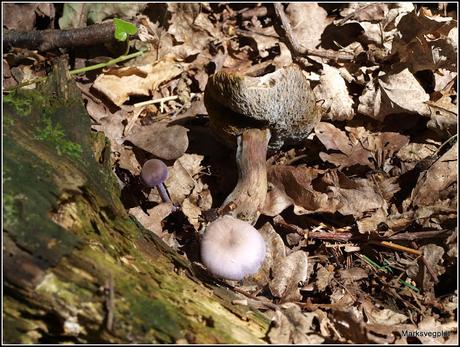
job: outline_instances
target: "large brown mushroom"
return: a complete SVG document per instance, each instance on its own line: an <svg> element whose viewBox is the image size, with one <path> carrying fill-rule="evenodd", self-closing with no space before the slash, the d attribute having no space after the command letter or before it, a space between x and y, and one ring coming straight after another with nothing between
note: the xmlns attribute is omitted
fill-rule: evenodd
<svg viewBox="0 0 460 347"><path fill-rule="evenodd" d="M280 148L284 144L295 144L304 140L312 130L321 117L314 94L300 68L295 65L291 65L260 77L252 77L240 75L236 73L219 72L211 76L206 87L204 100L210 119L211 128L216 136L229 145L237 144L236 156L239 175L238 183L232 193L227 197L222 206L231 206L231 215L242 220L254 224L257 220L264 203L267 191L266 157L268 149L275 150Z"/></svg>

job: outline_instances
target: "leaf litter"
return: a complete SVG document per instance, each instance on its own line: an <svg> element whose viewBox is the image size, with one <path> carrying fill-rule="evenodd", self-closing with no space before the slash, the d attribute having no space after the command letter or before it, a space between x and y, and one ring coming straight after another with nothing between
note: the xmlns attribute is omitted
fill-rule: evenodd
<svg viewBox="0 0 460 347"><path fill-rule="evenodd" d="M369 3L330 4L292 3L284 6L284 12L303 51L296 53L272 4L169 3L125 8L109 3L90 11L71 5L32 5L27 12L21 5L9 4L7 10L21 15L22 26L33 29L39 16L52 19L59 13L65 14L57 21L66 28L97 23L113 15L138 23L139 36L131 41L134 48L149 50L141 57L77 78L94 131L103 132L111 143L111 161L120 183L125 208L147 229L159 236L163 241L193 262L199 259L197 241L205 226L222 212L218 207L236 183L237 174L233 151L217 143L210 131L202 97L208 79L215 71L233 71L257 76L297 62L310 82L322 111L322 120L302 144L270 153L267 162L269 189L257 227L266 241L267 254L259 273L239 283L229 282L243 297L238 301L260 309L273 321L265 339L271 343L455 343L457 339L456 315L457 217L457 11L453 4ZM4 86L13 86L39 74L46 57L26 50L15 49L4 54ZM170 169L165 185L177 211L170 204L162 202L156 190L142 188L139 177L142 164L150 158L162 158ZM91 59L77 51L77 62L99 58L97 53ZM7 29L15 29L16 22L7 21ZM418 331L444 334L410 335ZM80 13L78 24L71 14ZM64 6L64 12L56 11L56 6Z"/></svg>

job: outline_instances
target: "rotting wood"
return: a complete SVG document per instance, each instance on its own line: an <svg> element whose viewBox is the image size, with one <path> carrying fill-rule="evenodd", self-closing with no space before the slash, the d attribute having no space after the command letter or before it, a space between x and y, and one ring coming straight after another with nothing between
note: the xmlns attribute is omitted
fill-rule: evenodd
<svg viewBox="0 0 460 347"><path fill-rule="evenodd" d="M110 169L110 150L100 150L100 136L91 136L90 121L83 104L80 92L66 71L63 61L40 91L20 90L8 95L4 101L4 250L4 343L174 343L178 342L201 343L264 343L270 321L260 312L231 302L239 297L232 291L214 293L218 287L204 272L171 249L127 214L119 199L119 186ZM109 294L105 288L108 276L112 276L114 282L109 284ZM105 148L110 148L106 140Z"/></svg>

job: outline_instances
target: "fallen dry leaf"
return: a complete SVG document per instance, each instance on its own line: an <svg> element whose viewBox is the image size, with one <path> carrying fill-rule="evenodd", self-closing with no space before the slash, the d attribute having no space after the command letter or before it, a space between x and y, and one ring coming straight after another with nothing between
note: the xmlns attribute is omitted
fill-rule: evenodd
<svg viewBox="0 0 460 347"><path fill-rule="evenodd" d="M113 68L106 72L99 75L94 82L93 87L104 95L118 107L128 100L130 96L138 95L141 96L149 96L164 82L169 81L182 73L183 69L181 65L169 60L163 60L155 63L135 67Z"/></svg>
<svg viewBox="0 0 460 347"><path fill-rule="evenodd" d="M417 336L421 343L430 345L445 344L449 336L445 335L456 335L455 333L457 326L456 322L449 322L444 324L435 319L436 318L432 316L424 317L418 325L417 331L424 332L423 336ZM427 332L447 332L450 334L430 334ZM453 340L455 344L458 340L457 341Z"/></svg>
<svg viewBox="0 0 460 347"><path fill-rule="evenodd" d="M270 182L268 190L263 209L261 212L262 214L273 217L279 214L294 203L292 199L282 190L277 186Z"/></svg>
<svg viewBox="0 0 460 347"><path fill-rule="evenodd" d="M325 146L328 149L343 152L341 153L337 153L329 154L322 152L319 155L321 159L335 164L342 168L358 164L359 165L363 165L373 167L373 163L368 160L372 157L370 151L364 148L360 142L352 143L345 133L330 123L320 122L315 128L315 133L318 138Z"/></svg>
<svg viewBox="0 0 460 347"><path fill-rule="evenodd" d="M430 116L429 106L425 103L429 100L429 96L425 91L417 80L407 68L400 72L392 74L390 73L378 77L377 81L371 81L366 87L363 93L359 98L358 112L378 120L382 122L387 115L399 113L415 113L424 116Z"/></svg>
<svg viewBox="0 0 460 347"><path fill-rule="evenodd" d="M334 272L329 270L321 265L319 265L316 272L316 281L315 283L319 292L323 292L329 285L334 277Z"/></svg>
<svg viewBox="0 0 460 347"><path fill-rule="evenodd" d="M338 212L344 215L352 215L357 218L362 217L365 212L376 210L386 205L385 199L379 194L375 183L368 180L359 178L351 179L349 178L339 171L334 171L330 170L323 176L322 180L329 185L328 189L332 191L334 199L339 201L339 205Z"/></svg>
<svg viewBox="0 0 460 347"><path fill-rule="evenodd" d="M189 144L187 135L188 129L179 125L169 125L163 122L157 122L147 126L134 126L130 134L125 139L140 148L162 159L169 160L173 160L181 157L187 149Z"/></svg>
<svg viewBox="0 0 460 347"><path fill-rule="evenodd" d="M166 187L167 187L172 201L176 203L181 204L191 193L197 183L195 178L201 170L201 166L200 164L204 157L202 155L192 154L185 154L178 159L177 159L169 170L168 178L165 182Z"/></svg>
<svg viewBox="0 0 460 347"><path fill-rule="evenodd" d="M431 119L427 124L428 128L435 130L443 139L447 139L451 137L457 133L458 116L457 113L457 105L453 103L451 97L448 95L443 95L442 97L434 102L427 103L430 108L431 112Z"/></svg>
<svg viewBox="0 0 460 347"><path fill-rule="evenodd" d="M286 256L286 248L282 239L280 235L274 230L273 226L269 223L265 223L259 230L261 234L265 241L266 247L266 256L264 261L260 269L252 278L261 286L265 286L270 280L270 275L274 266L282 261Z"/></svg>
<svg viewBox="0 0 460 347"><path fill-rule="evenodd" d="M396 36L393 42L392 54L398 54L402 62L409 66L412 72L427 70L434 70L438 68L446 68L452 71L456 71L456 52L457 46L455 34L450 34L453 29L457 34L456 22L453 18L437 16L427 16L421 11L418 12L414 11L407 14L401 18L397 26L400 34Z"/></svg>
<svg viewBox="0 0 460 347"><path fill-rule="evenodd" d="M338 69L323 63L322 72L320 78L320 82L313 90L317 100L325 100L321 107L328 112L322 117L324 119L340 121L352 119L355 113L353 106L353 100L350 95L344 80L340 74Z"/></svg>
<svg viewBox="0 0 460 347"><path fill-rule="evenodd" d="M368 324L377 324L390 326L405 323L409 318L407 316L389 309L379 309L368 300L363 300L362 307L364 312L368 320Z"/></svg>
<svg viewBox="0 0 460 347"><path fill-rule="evenodd" d="M299 250L292 253L277 263L273 264L273 279L270 281L269 286L271 293L275 296L283 299L283 301L300 301L301 297L299 283L304 282L307 278L307 270L308 260L307 253Z"/></svg>
<svg viewBox="0 0 460 347"><path fill-rule="evenodd" d="M147 214L139 207L130 208L128 212L132 215L147 229L151 231L160 237L164 236L163 233L162 220L166 218L172 211L172 203L160 203L147 211Z"/></svg>
<svg viewBox="0 0 460 347"><path fill-rule="evenodd" d="M300 307L294 304L284 304L282 310L277 310L273 318L272 319L274 323L268 333L268 337L271 343L276 344L319 344L324 342L324 338L314 333L313 324L313 319L317 318L317 314L313 312L301 312Z"/></svg>
<svg viewBox="0 0 460 347"><path fill-rule="evenodd" d="M327 12L320 6L316 3L295 3L297 2L289 4L286 10L286 14L289 19L295 35L303 47L310 48L316 48L321 42L321 34L324 30L332 21L327 17Z"/></svg>
<svg viewBox="0 0 460 347"><path fill-rule="evenodd" d="M326 193L315 190L312 185L312 181L316 179L320 175L325 171L312 168L277 165L269 168L268 173L268 179L270 183L277 187L279 194L286 194L286 197L281 197L283 204L278 207L286 206L290 200L303 209L305 213L318 211L329 212L334 212L337 210L338 202L331 199Z"/></svg>
<svg viewBox="0 0 460 347"><path fill-rule="evenodd" d="M443 191L453 184L457 181L457 146L455 145L440 158L426 171L420 177L412 193L412 204L415 206L428 206L436 203Z"/></svg>

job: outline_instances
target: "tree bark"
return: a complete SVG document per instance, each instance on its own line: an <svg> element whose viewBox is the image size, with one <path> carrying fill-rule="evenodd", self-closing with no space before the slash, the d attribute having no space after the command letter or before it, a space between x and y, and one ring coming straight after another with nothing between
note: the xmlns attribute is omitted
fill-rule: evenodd
<svg viewBox="0 0 460 347"><path fill-rule="evenodd" d="M114 23L110 22L109 23L97 24L82 28L66 30L56 30L52 29L22 32L13 30L5 30L3 38L4 48L8 49L11 46L32 49L36 49L43 52L57 48L68 48L100 45L106 43L115 42L114 34L115 28Z"/></svg>
<svg viewBox="0 0 460 347"><path fill-rule="evenodd" d="M232 305L232 300L242 297L211 280L200 268L172 250L153 234L142 228L136 220L128 215L119 199L120 193L118 184L111 171L109 143L101 133L91 133L89 120L78 89L73 80L69 79L64 63L60 62L46 84L38 90L19 90L4 97L4 219L3 242L4 278L4 343L227 343L264 343L270 320L261 313L246 306Z"/></svg>

